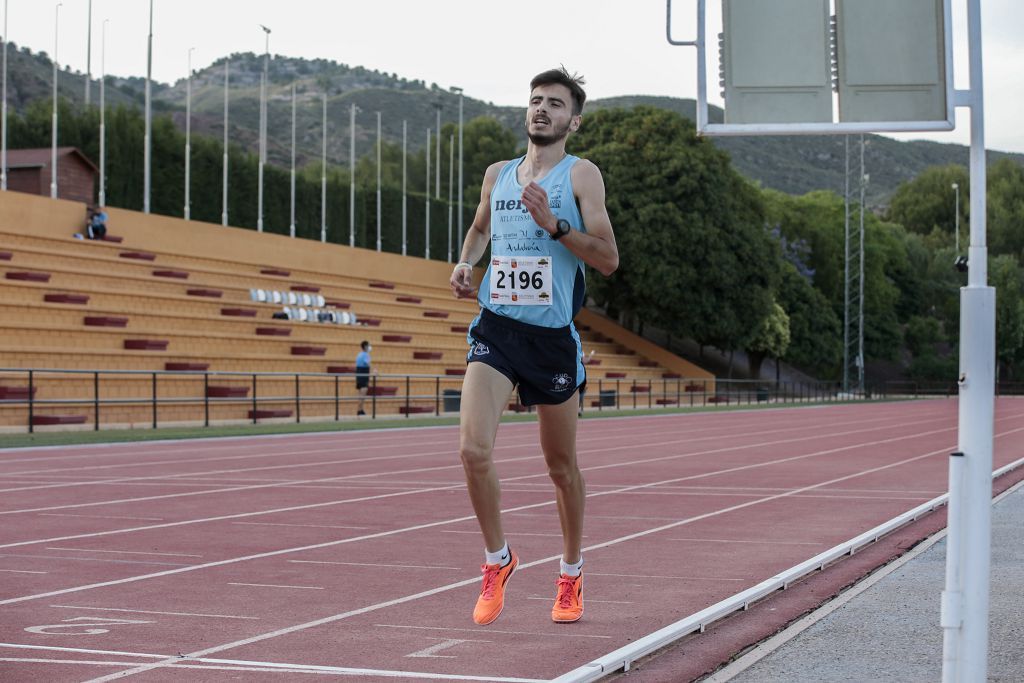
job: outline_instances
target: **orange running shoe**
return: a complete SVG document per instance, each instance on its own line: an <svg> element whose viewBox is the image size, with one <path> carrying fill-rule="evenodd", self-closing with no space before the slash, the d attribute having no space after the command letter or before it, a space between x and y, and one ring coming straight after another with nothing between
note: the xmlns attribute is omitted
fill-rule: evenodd
<svg viewBox="0 0 1024 683"><path fill-rule="evenodd" d="M482 589L473 613L473 621L479 625L486 625L492 623L500 614L503 608L505 587L518 564L518 556L510 549L511 559L508 564L501 566L497 564L486 564L482 565L483 578Z"/></svg>
<svg viewBox="0 0 1024 683"><path fill-rule="evenodd" d="M552 620L557 623L570 623L578 621L582 616L584 608L582 594L582 573L576 577L571 577L564 574L560 575L557 581L557 592L554 605L552 609Z"/></svg>

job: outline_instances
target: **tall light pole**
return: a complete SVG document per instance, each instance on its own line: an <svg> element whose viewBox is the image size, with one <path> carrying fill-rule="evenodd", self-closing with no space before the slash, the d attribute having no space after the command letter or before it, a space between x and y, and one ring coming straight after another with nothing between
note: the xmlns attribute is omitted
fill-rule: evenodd
<svg viewBox="0 0 1024 683"><path fill-rule="evenodd" d="M292 106L291 117L291 160L290 183L290 216L289 233L292 238L296 236L295 213L295 198L296 176L295 164L296 156L296 84L293 82L291 90L291 102Z"/></svg>
<svg viewBox="0 0 1024 683"><path fill-rule="evenodd" d="M441 117L442 103L439 101L434 104L436 112L436 125L435 129L436 133L435 138L435 199L440 200L441 159Z"/></svg>
<svg viewBox="0 0 1024 683"><path fill-rule="evenodd" d="M222 184L222 226L228 226L228 185L229 163L228 141L229 121L229 61L225 58L224 73L223 134Z"/></svg>
<svg viewBox="0 0 1024 683"><path fill-rule="evenodd" d="M144 144L144 185L143 210L146 214L150 213L151 180L152 128L151 90L152 52L153 35L152 31L153 19L153 0L150 0L149 17L149 29L147 45L147 73L145 85L145 121Z"/></svg>
<svg viewBox="0 0 1024 683"><path fill-rule="evenodd" d="M407 255L407 121L403 120L402 166L402 256Z"/></svg>
<svg viewBox="0 0 1024 683"><path fill-rule="evenodd" d="M267 26L259 25L265 34L265 46L264 67L261 82L260 98L259 151L258 174L258 198L257 231L262 232L264 227L263 214L264 184L264 168L266 161L266 148L267 122L268 116L267 97L269 70L269 36L271 31Z"/></svg>
<svg viewBox="0 0 1024 683"><path fill-rule="evenodd" d="M958 183L952 183L951 187L954 191L955 195L955 252L958 257L960 253L959 246L959 188Z"/></svg>
<svg viewBox="0 0 1024 683"><path fill-rule="evenodd" d="M53 102L51 144L51 175L50 194L51 198L57 198L58 194L57 181L57 152L58 130L58 56L59 10L63 3L57 3L55 10L55 37L53 59Z"/></svg>
<svg viewBox="0 0 1024 683"><path fill-rule="evenodd" d="M327 95L326 91L322 95L322 143L321 176L321 242L326 242L327 229L326 222L327 188Z"/></svg>
<svg viewBox="0 0 1024 683"><path fill-rule="evenodd" d="M449 146L449 171L448 206L448 224L447 228L448 246L447 260L451 264L453 256L453 246L452 242L453 234L453 208L452 200L454 180L454 152L455 144L454 135L450 135Z"/></svg>
<svg viewBox="0 0 1024 683"><path fill-rule="evenodd" d="M431 129L427 128L426 153L425 193L425 258L430 259L430 192L431 144Z"/></svg>
<svg viewBox="0 0 1024 683"><path fill-rule="evenodd" d="M190 145L191 131L191 96L192 76L191 57L194 47L188 49L188 71L186 101L186 131L185 158L184 219L190 221L190 165L191 149Z"/></svg>
<svg viewBox="0 0 1024 683"><path fill-rule="evenodd" d="M355 246L355 144L355 127L356 105L352 103L350 109L350 201L349 205L350 211L350 238L349 243L351 248Z"/></svg>
<svg viewBox="0 0 1024 683"><path fill-rule="evenodd" d="M458 169L457 208L458 244L461 246L463 238L463 161L463 89L458 87L452 87L451 90L459 95L458 134Z"/></svg>
<svg viewBox="0 0 1024 683"><path fill-rule="evenodd" d="M100 150L100 163L99 167L100 171L99 184L99 205L102 207L106 205L105 184L106 149L105 132L105 46L106 26L110 19L104 19L101 31L101 74L99 87L100 99L100 138L99 142Z"/></svg>
<svg viewBox="0 0 1024 683"><path fill-rule="evenodd" d="M2 100L0 115L0 190L7 191L7 46L8 42L7 23L8 0L4 0L3 50L2 61L2 83L0 96Z"/></svg>
<svg viewBox="0 0 1024 683"><path fill-rule="evenodd" d="M85 82L85 97L84 99L85 107L88 108L90 104L91 88L91 40L92 14L91 10L92 6L92 0L88 0L87 11L87 70Z"/></svg>
<svg viewBox="0 0 1024 683"><path fill-rule="evenodd" d="M379 253L382 249L382 226L381 222L382 214L381 175L382 155L382 137L381 112L377 111L377 143L376 182L376 249Z"/></svg>

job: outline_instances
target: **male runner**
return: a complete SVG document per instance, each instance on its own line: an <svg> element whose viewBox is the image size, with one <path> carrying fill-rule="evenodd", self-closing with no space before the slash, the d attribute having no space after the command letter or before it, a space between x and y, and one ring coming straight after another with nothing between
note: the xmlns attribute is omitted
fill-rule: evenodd
<svg viewBox="0 0 1024 683"><path fill-rule="evenodd" d="M618 253L606 206L602 175L594 164L565 153L566 137L579 128L585 97L583 80L561 69L543 72L533 79L526 121L529 144L524 158L492 164L485 173L479 206L449 283L458 299L477 295L482 310L469 329L470 348L461 404L460 450L470 498L486 543L482 590L472 617L481 626L495 621L503 607L505 585L518 564L518 556L508 548L500 518L500 486L491 455L499 421L514 388L518 387L521 404L538 406L541 449L554 487L564 543L552 620L561 623L575 622L583 615L581 550L585 487L576 459L577 392L586 380L579 337L572 322L585 300L584 262L607 277L618 267ZM490 263L478 289L472 285L473 266L491 245Z"/></svg>

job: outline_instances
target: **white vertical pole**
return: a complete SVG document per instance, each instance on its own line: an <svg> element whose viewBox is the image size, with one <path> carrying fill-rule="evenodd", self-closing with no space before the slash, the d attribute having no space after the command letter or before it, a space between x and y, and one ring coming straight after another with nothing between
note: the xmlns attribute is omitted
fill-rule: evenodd
<svg viewBox="0 0 1024 683"><path fill-rule="evenodd" d="M292 238L296 236L295 213L296 171L295 165L296 161L296 86L294 81L292 85L291 140L291 159L290 182L290 216L289 233Z"/></svg>
<svg viewBox="0 0 1024 683"><path fill-rule="evenodd" d="M53 102L51 144L51 175L50 194L51 198L57 198L58 194L57 179L57 154L58 132L58 50L59 10L63 3L57 3L55 10L55 38L53 58Z"/></svg>
<svg viewBox="0 0 1024 683"><path fill-rule="evenodd" d="M269 87L269 37L271 30L261 24L260 28L265 32L265 44L264 65L261 83L260 96L261 100L260 113L258 179L258 194L257 231L262 232L264 228L263 210L264 204L264 169L267 157L267 121L269 113L267 100Z"/></svg>
<svg viewBox="0 0 1024 683"><path fill-rule="evenodd" d="M858 390L862 396L866 395L865 390L864 345L864 311L865 245L865 196L866 188L869 178L865 171L864 163L865 143L863 134L861 134L860 145L860 190L859 213L859 251L858 262L859 266L858 289L858 331L857 382Z"/></svg>
<svg viewBox="0 0 1024 683"><path fill-rule="evenodd" d="M457 198L456 206L457 210L458 239L457 243L461 246L463 238L463 189L464 185L463 172L463 131L464 127L463 120L463 92L460 87L459 93L458 157L458 175Z"/></svg>
<svg viewBox="0 0 1024 683"><path fill-rule="evenodd" d="M188 49L188 73L187 86L186 109L186 133L185 158L184 219L190 221L190 164L191 150L190 146L191 126L191 93L192 79L191 56L192 52L195 48Z"/></svg>
<svg viewBox="0 0 1024 683"><path fill-rule="evenodd" d="M402 166L402 256L407 255L407 155L407 121L403 120Z"/></svg>
<svg viewBox="0 0 1024 683"><path fill-rule="evenodd" d="M377 111L377 138L376 187L376 249L379 253L382 249L382 228L381 224L382 212L381 179L382 145L381 112Z"/></svg>
<svg viewBox="0 0 1024 683"><path fill-rule="evenodd" d="M105 45L106 27L109 19L104 19L101 31L101 72L99 88L100 102L100 129L99 152L100 160L99 169L100 173L99 182L99 191L98 200L101 207L106 205L105 183L106 175L105 171L106 159L105 118Z"/></svg>
<svg viewBox="0 0 1024 683"><path fill-rule="evenodd" d="M7 191L7 46L8 42L7 26L8 0L4 0L3 46L2 63L2 83L0 96L2 100L0 116L0 190Z"/></svg>
<svg viewBox="0 0 1024 683"><path fill-rule="evenodd" d="M322 93L322 148L321 171L321 242L326 242L326 235L327 231L326 220L327 188L327 92Z"/></svg>
<svg viewBox="0 0 1024 683"><path fill-rule="evenodd" d="M448 206L448 250L447 259L450 264L453 258L453 246L452 242L453 236L453 204L452 204L454 165L454 135L450 135L449 146L449 171Z"/></svg>
<svg viewBox="0 0 1024 683"><path fill-rule="evenodd" d="M431 129L427 128L426 156L425 191L426 204L425 205L425 258L430 259L430 190L431 146Z"/></svg>
<svg viewBox="0 0 1024 683"><path fill-rule="evenodd" d="M89 0L87 6L87 69L85 83L84 103L86 108L89 107L91 99L91 50L92 4L92 0Z"/></svg>
<svg viewBox="0 0 1024 683"><path fill-rule="evenodd" d="M995 352L995 290L987 285L986 204L986 176L984 136L984 100L980 0L967 0L970 72L969 104L971 111L970 182L970 242L968 250L968 285L961 289L961 327L959 421L959 451L963 453L963 474L958 519L950 525L947 553L947 578L960 583L947 584L943 597L942 626L948 630L944 643L943 680L961 683L987 680L989 592L991 543L991 486L994 412Z"/></svg>
<svg viewBox="0 0 1024 683"><path fill-rule="evenodd" d="M143 213L150 214L151 178L151 162L152 120L151 97L152 49L153 35L152 31L153 17L153 0L150 0L149 15L149 30L147 42L147 73L145 85L145 121L144 144L144 164Z"/></svg>
<svg viewBox="0 0 1024 683"><path fill-rule="evenodd" d="M350 247L355 247L355 174L356 170L355 165L355 125L356 105L352 103L350 109L350 208Z"/></svg>
<svg viewBox="0 0 1024 683"><path fill-rule="evenodd" d="M224 108L222 178L222 226L228 226L228 188L229 166L228 140L229 126L229 61L225 58L224 77Z"/></svg>
<svg viewBox="0 0 1024 683"><path fill-rule="evenodd" d="M959 242L959 188L958 183L953 183L952 188L955 193L955 252L958 257L960 253Z"/></svg>
<svg viewBox="0 0 1024 683"><path fill-rule="evenodd" d="M436 112L435 159L435 199L440 200L441 160L441 103L435 103Z"/></svg>

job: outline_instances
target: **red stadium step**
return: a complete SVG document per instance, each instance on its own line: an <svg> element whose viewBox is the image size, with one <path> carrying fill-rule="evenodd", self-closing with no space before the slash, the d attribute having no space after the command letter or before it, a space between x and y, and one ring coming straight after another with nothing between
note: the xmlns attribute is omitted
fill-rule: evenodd
<svg viewBox="0 0 1024 683"><path fill-rule="evenodd" d="M342 366L332 365L327 367L326 372L332 374L348 374L355 373L356 371L355 367L349 366Z"/></svg>
<svg viewBox="0 0 1024 683"><path fill-rule="evenodd" d="M691 383L684 386L684 391L689 392L702 392L706 390L705 385L697 383Z"/></svg>
<svg viewBox="0 0 1024 683"><path fill-rule="evenodd" d="M14 255L10 252L6 251L0 251L0 260L6 261L10 261Z"/></svg>
<svg viewBox="0 0 1024 683"><path fill-rule="evenodd" d="M682 374L671 372L662 373L662 378L667 379L680 379Z"/></svg>
<svg viewBox="0 0 1024 683"><path fill-rule="evenodd" d="M264 268L266 269L261 269L260 273L264 275L269 275L283 277L288 277L291 275L290 271L280 269L270 268Z"/></svg>
<svg viewBox="0 0 1024 683"><path fill-rule="evenodd" d="M127 326L128 321L128 317L98 316L85 316L83 325L97 327L108 327L123 328Z"/></svg>
<svg viewBox="0 0 1024 683"><path fill-rule="evenodd" d="M397 302L407 303L418 304L422 303L422 298L410 296L406 296L397 296L396 299Z"/></svg>
<svg viewBox="0 0 1024 683"><path fill-rule="evenodd" d="M398 387L380 386L374 387L370 386L368 390L368 395L373 396L393 396L397 395Z"/></svg>
<svg viewBox="0 0 1024 683"><path fill-rule="evenodd" d="M440 360L443 356L443 352L427 351L414 351L413 358L417 360Z"/></svg>
<svg viewBox="0 0 1024 683"><path fill-rule="evenodd" d="M320 287L313 286L309 285L295 285L291 287L291 291L299 292L314 293L320 293Z"/></svg>
<svg viewBox="0 0 1024 683"><path fill-rule="evenodd" d="M445 375L452 376L464 376L466 373L466 368L462 367L458 368L445 368Z"/></svg>
<svg viewBox="0 0 1024 683"><path fill-rule="evenodd" d="M224 293L220 290L201 288L196 288L194 289L188 289L187 294L191 296L214 298L221 298Z"/></svg>
<svg viewBox="0 0 1024 683"><path fill-rule="evenodd" d="M350 303L333 300L325 300L325 306L340 309L348 309L352 306Z"/></svg>
<svg viewBox="0 0 1024 683"><path fill-rule="evenodd" d="M44 295L44 302L82 305L87 304L90 298L89 295L65 293L52 293Z"/></svg>
<svg viewBox="0 0 1024 683"><path fill-rule="evenodd" d="M634 385L630 387L630 391L636 393L646 393L650 391L650 387L643 385Z"/></svg>
<svg viewBox="0 0 1024 683"><path fill-rule="evenodd" d="M51 274L47 272L27 271L10 271L5 274L5 278L9 280L36 282L47 282L51 279Z"/></svg>
<svg viewBox="0 0 1024 683"><path fill-rule="evenodd" d="M129 350L163 351L167 349L169 343L168 340L142 339L129 339L124 341L124 349Z"/></svg>
<svg viewBox="0 0 1024 683"><path fill-rule="evenodd" d="M165 371L180 371L203 372L209 369L209 363L179 362L167 362L165 365Z"/></svg>
<svg viewBox="0 0 1024 683"><path fill-rule="evenodd" d="M244 398L249 396L249 387L231 386L209 386L207 389L207 397L212 398Z"/></svg>
<svg viewBox="0 0 1024 683"><path fill-rule="evenodd" d="M188 279L189 273L185 271L161 269L152 271L153 276L158 277L181 279Z"/></svg>
<svg viewBox="0 0 1024 683"><path fill-rule="evenodd" d="M409 335L386 334L382 336L382 341L387 342L406 343L411 342L413 336Z"/></svg>
<svg viewBox="0 0 1024 683"><path fill-rule="evenodd" d="M268 327L257 327L255 332L257 336L290 336L292 331L290 328Z"/></svg>
<svg viewBox="0 0 1024 683"><path fill-rule="evenodd" d="M449 329L454 333L468 333L469 329L468 326L462 325L454 325Z"/></svg>
<svg viewBox="0 0 1024 683"><path fill-rule="evenodd" d="M602 361L601 359L595 359L591 357L586 363L586 365L591 366L596 366L601 365Z"/></svg>
<svg viewBox="0 0 1024 683"><path fill-rule="evenodd" d="M39 426L73 424L82 424L86 422L87 415L33 415L32 420L32 426Z"/></svg>
<svg viewBox="0 0 1024 683"><path fill-rule="evenodd" d="M418 414L433 413L435 409L425 406L399 406L399 414Z"/></svg>
<svg viewBox="0 0 1024 683"><path fill-rule="evenodd" d="M450 316L449 312L439 311L424 311L422 316L429 318L442 319L446 319Z"/></svg>
<svg viewBox="0 0 1024 683"><path fill-rule="evenodd" d="M375 318L367 318L365 319L359 319L359 323L366 326L370 326L379 327L381 324L381 319Z"/></svg>
<svg viewBox="0 0 1024 683"><path fill-rule="evenodd" d="M21 401L28 400L30 396L29 388L26 386L0 386L0 400L17 400ZM31 393L33 397L36 395L38 388L34 386Z"/></svg>
<svg viewBox="0 0 1024 683"><path fill-rule="evenodd" d="M729 397L716 395L708 398L706 402L716 404L721 403L726 403L726 404L730 403Z"/></svg>
<svg viewBox="0 0 1024 683"><path fill-rule="evenodd" d="M621 379L627 376L625 372L607 372L605 377L611 379Z"/></svg>
<svg viewBox="0 0 1024 683"><path fill-rule="evenodd" d="M293 346L291 349L291 355L300 356L322 356L326 355L326 347L306 346Z"/></svg>
<svg viewBox="0 0 1024 683"><path fill-rule="evenodd" d="M677 400L672 398L662 398L655 401L656 405L673 405L677 404Z"/></svg>
<svg viewBox="0 0 1024 683"><path fill-rule="evenodd" d="M379 281L369 282L369 287L374 288L391 290L395 289L395 285L392 283Z"/></svg>
<svg viewBox="0 0 1024 683"><path fill-rule="evenodd" d="M127 259L150 261L155 261L156 255L152 253L140 251L128 251L119 253L119 257Z"/></svg>
<svg viewBox="0 0 1024 683"><path fill-rule="evenodd" d="M249 410L248 415L249 419L282 418L292 417L293 411L286 409L259 409L257 410Z"/></svg>
<svg viewBox="0 0 1024 683"><path fill-rule="evenodd" d="M107 234L100 238L100 241L104 241L114 243L122 243L124 239L122 236L118 236L109 234Z"/></svg>
<svg viewBox="0 0 1024 683"><path fill-rule="evenodd" d="M659 363L649 360L643 359L638 362L639 367L659 367Z"/></svg>
<svg viewBox="0 0 1024 683"><path fill-rule="evenodd" d="M256 317L258 312L254 309L238 308L221 308L221 315L235 317Z"/></svg>

